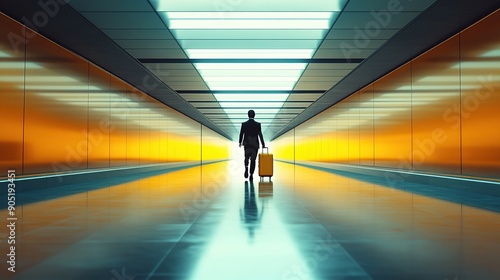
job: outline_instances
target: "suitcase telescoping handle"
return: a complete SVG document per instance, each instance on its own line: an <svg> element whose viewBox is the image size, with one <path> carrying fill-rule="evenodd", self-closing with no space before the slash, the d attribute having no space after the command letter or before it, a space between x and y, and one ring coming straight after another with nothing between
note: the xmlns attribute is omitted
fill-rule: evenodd
<svg viewBox="0 0 500 280"><path fill-rule="evenodd" d="M267 151L267 154L269 154L269 148L267 147L262 147L262 151L264 154L264 149L268 150Z"/></svg>

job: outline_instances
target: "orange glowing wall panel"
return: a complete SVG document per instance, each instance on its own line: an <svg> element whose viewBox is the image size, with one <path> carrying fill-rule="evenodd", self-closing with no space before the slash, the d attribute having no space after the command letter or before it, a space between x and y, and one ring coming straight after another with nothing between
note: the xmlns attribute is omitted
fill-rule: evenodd
<svg viewBox="0 0 500 280"><path fill-rule="evenodd" d="M348 140L349 152L349 164L359 164L360 150L360 110L359 93L355 93L346 100L349 107L348 122L349 136Z"/></svg>
<svg viewBox="0 0 500 280"><path fill-rule="evenodd" d="M153 113L152 109L153 105L152 101L148 98L141 102L141 108L137 116L137 120L140 124L140 164L150 164L151 150L150 146L151 144L151 139L152 113Z"/></svg>
<svg viewBox="0 0 500 280"><path fill-rule="evenodd" d="M359 91L359 121L360 137L359 148L360 160L359 164L364 165L373 166L374 162L374 122L373 113L374 115L373 86L371 85Z"/></svg>
<svg viewBox="0 0 500 280"><path fill-rule="evenodd" d="M292 163L295 159L295 151L294 147L295 133L295 129L292 130L286 133L281 137L278 140L274 141L271 147L272 149L272 153L276 156L274 157L279 158L283 160L292 161Z"/></svg>
<svg viewBox="0 0 500 280"><path fill-rule="evenodd" d="M82 58L56 44L33 31L29 31L29 43L25 45L22 40L23 26L0 13L0 91L2 99L0 114L0 122L3 130L0 134L0 166L4 170L15 169L17 175L79 170L89 168L160 163L179 161L201 161L202 153L201 124L170 108ZM207 128L203 128L207 142L206 159L228 159L229 153L230 141ZM12 45L8 35L16 33L21 40L17 45Z"/></svg>
<svg viewBox="0 0 500 280"><path fill-rule="evenodd" d="M459 47L459 35L451 38L415 59L411 62L412 72L412 101L412 148L413 170L429 171L456 174L460 174L460 125L456 125L449 121L447 114L455 104L460 104L460 90Z"/></svg>
<svg viewBox="0 0 500 280"><path fill-rule="evenodd" d="M23 141L23 124L24 102L24 75L25 53L25 47L24 43L12 44L13 36L20 36L21 25L12 20L2 17L0 13L0 96L1 100L0 105L0 170L0 177L7 177L7 170L15 170L17 174L22 173ZM7 36L11 31L15 31L11 37Z"/></svg>
<svg viewBox="0 0 500 280"><path fill-rule="evenodd" d="M464 174L469 175L495 177L500 178L500 65L500 38L498 31L500 24L500 10L465 30L461 34L460 40L461 60L461 86L462 90L461 103L462 137L462 168ZM448 116L452 123L457 123L457 115L455 111Z"/></svg>
<svg viewBox="0 0 500 280"><path fill-rule="evenodd" d="M500 116L498 112L500 105L500 38L494 26L500 26L500 10L431 49L295 128L292 135L287 133L272 142L280 146L276 159L289 159L293 154L295 161L322 161L394 168L404 170L414 170L438 173L470 175L479 177L500 178Z"/></svg>
<svg viewBox="0 0 500 280"><path fill-rule="evenodd" d="M127 88L128 95L127 102L127 119L126 123L127 139L127 165L135 165L140 164L141 155L141 141L140 134L141 130L140 119L141 101L146 97L142 93L129 86Z"/></svg>
<svg viewBox="0 0 500 280"><path fill-rule="evenodd" d="M26 46L26 60L25 91L26 95L24 129L24 170L25 174L76 170L87 168L87 129L89 93L88 84L88 63L43 37L35 34Z"/></svg>
<svg viewBox="0 0 500 280"><path fill-rule="evenodd" d="M342 163L349 163L349 103L345 100L338 105L334 115L336 119L337 145L337 162Z"/></svg>
<svg viewBox="0 0 500 280"><path fill-rule="evenodd" d="M127 156L127 121L132 121L127 119L129 116L128 100L129 98L126 84L122 81L115 77L111 76L110 89L110 162L110 166L121 166L126 165Z"/></svg>
<svg viewBox="0 0 500 280"><path fill-rule="evenodd" d="M374 92L374 134L375 156L375 166L399 168L404 161L411 161L412 152L411 147L411 70L409 63L392 72L388 75L375 82L373 86Z"/></svg>
<svg viewBox="0 0 500 280"><path fill-rule="evenodd" d="M152 105L152 110L150 118L150 123L151 127L150 134L150 144L149 148L150 156L150 164L160 163L160 152L161 128L162 130L161 121L164 117L161 113L161 104L156 101Z"/></svg>
<svg viewBox="0 0 500 280"><path fill-rule="evenodd" d="M110 130L109 126L110 116L110 111L109 107L110 101L110 74L91 64L89 66L89 84L94 86L89 89L88 134L88 168L92 168L109 167L110 163L109 157L110 141Z"/></svg>
<svg viewBox="0 0 500 280"><path fill-rule="evenodd" d="M213 131L202 125L202 160L203 162L207 161L211 161L225 159L230 157L229 152L229 142L224 138L218 134Z"/></svg>
<svg viewBox="0 0 500 280"><path fill-rule="evenodd" d="M159 157L159 162L168 162L168 149L167 145L168 139L168 120L164 117L159 119L159 124L162 129L160 130ZM166 110L161 110L163 111L163 115L166 115Z"/></svg>
<svg viewBox="0 0 500 280"><path fill-rule="evenodd" d="M327 136L327 138L329 149L327 161L331 161L334 162L338 161L339 156L338 155L338 135L337 122L337 118L333 117L334 118L329 118L328 121L327 126L331 127L331 129L328 129ZM337 107L332 107L327 110L330 114L335 115L337 111Z"/></svg>

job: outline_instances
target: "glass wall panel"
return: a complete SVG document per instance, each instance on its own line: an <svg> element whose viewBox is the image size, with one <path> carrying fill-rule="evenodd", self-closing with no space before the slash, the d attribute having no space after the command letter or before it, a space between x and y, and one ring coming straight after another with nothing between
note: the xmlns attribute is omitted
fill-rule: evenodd
<svg viewBox="0 0 500 280"><path fill-rule="evenodd" d="M373 85L370 85L360 91L359 95L360 133L360 141L359 145L360 157L360 164L363 165L373 166L374 162L374 112L373 89Z"/></svg>
<svg viewBox="0 0 500 280"><path fill-rule="evenodd" d="M310 140L308 136L307 136L305 132L304 127L307 122L301 125L299 125L296 129L296 136L295 134L296 140L296 161L305 160L310 160L310 156L309 158L310 153L307 153L307 148L308 143Z"/></svg>
<svg viewBox="0 0 500 280"><path fill-rule="evenodd" d="M360 110L359 93L355 93L349 97L346 101L349 107L349 138L348 142L349 150L349 164L359 164L360 152Z"/></svg>
<svg viewBox="0 0 500 280"><path fill-rule="evenodd" d="M374 129L375 163L376 166L397 168L406 162L412 162L411 137L411 92L410 88L411 80L410 72L411 68L408 63L380 79L374 83Z"/></svg>
<svg viewBox="0 0 500 280"><path fill-rule="evenodd" d="M132 115L128 120L129 109L128 107L129 97L126 84L122 81L111 75L110 92L110 166L121 166L127 164L127 121L134 122Z"/></svg>
<svg viewBox="0 0 500 280"><path fill-rule="evenodd" d="M149 98L145 98L141 103L141 107L139 116L140 130L140 164L150 164L150 153L151 125L151 119L153 111L154 104L153 100Z"/></svg>
<svg viewBox="0 0 500 280"><path fill-rule="evenodd" d="M459 35L451 38L412 61L412 109L413 169L427 171L460 174L460 125L452 121L453 106L460 104L460 70L458 66L459 56Z"/></svg>
<svg viewBox="0 0 500 280"><path fill-rule="evenodd" d="M295 129L293 129L288 132L275 141L272 142L272 147L275 158L284 160L293 161L295 160L295 149L294 145L295 135Z"/></svg>
<svg viewBox="0 0 500 280"><path fill-rule="evenodd" d="M25 174L76 170L87 168L87 127L89 94L88 73L88 63L41 36L34 34L26 46L26 78L25 89L26 95L24 145L24 160Z"/></svg>
<svg viewBox="0 0 500 280"><path fill-rule="evenodd" d="M140 134L141 130L140 119L140 113L142 109L142 102L146 96L143 93L129 86L127 88L129 95L127 99L127 119L126 123L127 141L127 165L135 165L140 164L141 154L141 141Z"/></svg>
<svg viewBox="0 0 500 280"><path fill-rule="evenodd" d="M461 60L460 64L462 96L461 102L462 136L462 161L463 173L468 175L500 178L500 116L499 112L500 104L500 38L497 27L500 26L500 13L498 9L495 13L462 32L460 40ZM453 122L457 123L457 114L454 110L450 117Z"/></svg>
<svg viewBox="0 0 500 280"><path fill-rule="evenodd" d="M174 110L170 110L171 117L169 120L169 139L171 149L169 149L169 153L172 157L173 161L201 161L201 127L199 123L189 118Z"/></svg>
<svg viewBox="0 0 500 280"><path fill-rule="evenodd" d="M342 163L349 163L349 102L345 99L336 105L337 109L334 116L337 121L336 123L337 131L337 162Z"/></svg>
<svg viewBox="0 0 500 280"><path fill-rule="evenodd" d="M159 123L159 124L161 128L160 133L159 154L160 162L165 163L163 162L168 162L168 146L167 148L168 140L168 120L169 116L168 115L168 111L164 108L163 108L160 113L161 117Z"/></svg>
<svg viewBox="0 0 500 280"><path fill-rule="evenodd" d="M323 161L323 148L322 144L323 134L327 131L325 128L325 121L327 118L323 111L317 116L319 117L309 120L310 126L315 128L309 131L311 139L311 147L307 149L313 157L315 161ZM311 128L308 126L303 127L306 129Z"/></svg>
<svg viewBox="0 0 500 280"><path fill-rule="evenodd" d="M231 142L217 133L202 125L202 161L204 162L209 161L226 159L230 157L229 152Z"/></svg>
<svg viewBox="0 0 500 280"><path fill-rule="evenodd" d="M176 150L177 150L176 146L179 141L179 137L174 133L174 128L176 124L174 122L175 115L175 111L173 109L169 108L167 111L168 116L169 116L167 124L168 128L167 137L166 136L167 144L167 158L169 162L175 162L178 160L175 156Z"/></svg>
<svg viewBox="0 0 500 280"><path fill-rule="evenodd" d="M331 142L329 138L329 130L332 128L326 127L322 129L321 140L320 138L321 144L320 149L321 155L320 155L322 163L323 162L327 162L330 160L331 156Z"/></svg>
<svg viewBox="0 0 500 280"><path fill-rule="evenodd" d="M330 127L330 131L327 134L327 138L330 143L329 144L329 151L327 161L330 162L338 162L338 146L339 140L338 142L338 137L337 118L335 117L337 113L337 109L336 107L332 107L327 110L328 114L330 117L328 119L327 126Z"/></svg>
<svg viewBox="0 0 500 280"><path fill-rule="evenodd" d="M0 96L1 100L0 105L0 172L0 177L7 177L7 170L15 170L17 175L23 174L22 162L23 154L23 126L24 104L24 77L25 55L25 46L21 32L21 25L8 18L0 13Z"/></svg>
<svg viewBox="0 0 500 280"><path fill-rule="evenodd" d="M109 128L110 112L110 74L91 64L89 64L89 82L90 86L89 91L89 103L88 136L88 168L109 167L109 151L110 147L109 143L110 135Z"/></svg>
<svg viewBox="0 0 500 280"><path fill-rule="evenodd" d="M161 121L164 117L162 113L164 105L159 102L155 100L152 107L152 111L150 117L150 124L151 128L150 133L150 145L149 149L150 155L150 163L154 164L160 162L160 144L161 136L163 128L161 125Z"/></svg>

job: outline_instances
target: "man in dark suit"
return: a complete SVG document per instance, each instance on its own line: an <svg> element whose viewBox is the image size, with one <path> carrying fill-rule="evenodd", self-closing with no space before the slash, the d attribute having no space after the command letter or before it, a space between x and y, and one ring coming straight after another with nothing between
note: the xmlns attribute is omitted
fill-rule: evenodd
<svg viewBox="0 0 500 280"><path fill-rule="evenodd" d="M255 168L255 163L257 155L259 148L259 137L263 147L265 147L265 143L263 137L261 129L261 123L254 121L255 113L253 110L249 110L248 113L249 120L243 123L242 124L239 137L239 146L244 146L245 156L244 162L245 166L245 171L244 175L247 179L249 175L248 165L250 159L250 180L253 180L253 175Z"/></svg>

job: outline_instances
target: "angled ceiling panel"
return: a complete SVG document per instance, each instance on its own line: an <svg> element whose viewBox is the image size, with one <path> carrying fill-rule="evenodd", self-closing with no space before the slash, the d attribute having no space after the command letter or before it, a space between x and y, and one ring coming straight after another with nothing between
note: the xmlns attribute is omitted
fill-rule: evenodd
<svg viewBox="0 0 500 280"><path fill-rule="evenodd" d="M364 31L364 28L356 29L351 28L341 29L334 26L328 34L326 39L349 40L353 40L362 37L360 36L365 36L366 31ZM386 29L380 29L375 32L371 33L370 34L369 38L377 40L387 40L394 36L394 35L401 30L398 28L393 29L389 29L385 28Z"/></svg>
<svg viewBox="0 0 500 280"><path fill-rule="evenodd" d="M176 41L172 39L170 40L162 40L142 39L118 39L114 40L119 46L125 49L178 49L178 45Z"/></svg>
<svg viewBox="0 0 500 280"><path fill-rule="evenodd" d="M331 87L337 83L337 82L333 80L327 83L306 82L299 82L295 87L296 90L321 90L326 91L331 88Z"/></svg>
<svg viewBox="0 0 500 280"><path fill-rule="evenodd" d="M107 35L110 39L115 40L172 40L174 39L170 32L163 27L162 28L154 29L108 29L104 28L100 30Z"/></svg>
<svg viewBox="0 0 500 280"><path fill-rule="evenodd" d="M179 59L186 58L186 56L184 52L180 49L163 49L159 48L157 49L125 49L128 53L134 57L139 58L156 58L160 57L165 58L172 58Z"/></svg>
<svg viewBox="0 0 500 280"><path fill-rule="evenodd" d="M344 40L334 39L327 39L321 44L320 48L335 49L342 49L343 45L342 44L346 42ZM365 44L363 44L363 48L374 49L376 49L382 46L386 41L387 40L373 39L369 39L371 40L367 40Z"/></svg>
<svg viewBox="0 0 500 280"><path fill-rule="evenodd" d="M295 94L291 94L287 101L309 101L313 102L317 100L318 98L322 96L322 94L301 94L297 93Z"/></svg>
<svg viewBox="0 0 500 280"><path fill-rule="evenodd" d="M149 12L153 11L152 7L147 1L127 0L113 0L99 1L77 0L71 0L71 6L77 10L81 12L114 12L118 11L139 12Z"/></svg>
<svg viewBox="0 0 500 280"><path fill-rule="evenodd" d="M434 0L423 0L415 1L411 0L399 1L376 1L354 0L350 0L346 6L344 10L349 12L370 11L392 11L396 12L409 11L416 11L420 12L424 10L434 2Z"/></svg>
<svg viewBox="0 0 500 280"><path fill-rule="evenodd" d="M357 67L360 63L310 63L307 68L307 70L326 70L324 69L333 70L352 70ZM347 74L349 72L345 71L347 72L343 74Z"/></svg>
<svg viewBox="0 0 500 280"><path fill-rule="evenodd" d="M403 11L396 14L395 13L391 13L390 17L385 15L387 15L385 11L380 11L376 10L372 12L343 12L335 23L333 27L335 29L351 29L354 33L355 31L354 27L363 28L368 24L371 23L381 29L400 29L407 24L417 16L418 16L419 12L409 12Z"/></svg>
<svg viewBox="0 0 500 280"><path fill-rule="evenodd" d="M317 70L311 69L307 69L302 76L302 78L306 78L308 77L312 78L321 79L324 77L344 77L352 71L353 70L346 70L340 69L342 70L334 69L323 69Z"/></svg>
<svg viewBox="0 0 500 280"><path fill-rule="evenodd" d="M165 28L164 23L160 20L155 12L114 12L109 11L105 12L82 12L80 13L97 27L104 29L160 29Z"/></svg>
<svg viewBox="0 0 500 280"><path fill-rule="evenodd" d="M321 48L315 53L314 58L338 58L345 59L349 62L349 59L357 59L361 58L363 59L368 57L377 50L375 49L361 48Z"/></svg>

